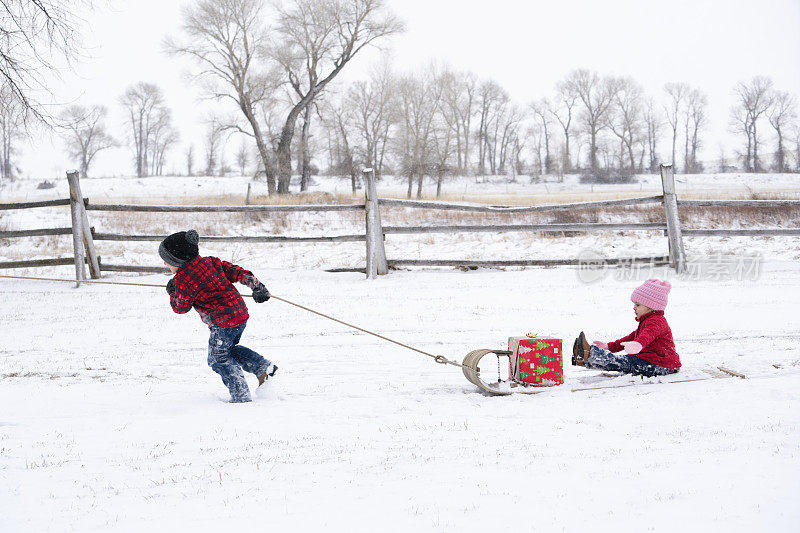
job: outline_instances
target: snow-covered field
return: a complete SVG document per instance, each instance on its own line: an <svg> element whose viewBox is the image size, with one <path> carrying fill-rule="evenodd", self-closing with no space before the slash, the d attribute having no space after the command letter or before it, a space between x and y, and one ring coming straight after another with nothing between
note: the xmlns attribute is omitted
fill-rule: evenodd
<svg viewBox="0 0 800 533"><path fill-rule="evenodd" d="M472 200L476 198L489 197L513 201L520 197L542 196L538 203L545 203L549 197L556 199L583 196L590 192L593 197L601 196L649 194L662 194L661 177L655 173L635 176L635 183L598 185L580 183L578 175L568 175L563 177L549 176L534 179L521 175L512 183L507 176L468 177L448 178L443 187L443 195L449 200ZM123 200L134 200L155 203L168 199L173 202L190 203L185 201L200 197L209 196L243 200L250 182L253 196L267 195L267 187L265 182L252 182L248 177L202 177L166 176L162 177L144 177L88 178L81 181L82 192L94 202L107 203ZM675 180L677 193L682 197L724 197L729 198L748 197L753 194L768 194L793 198L800 196L800 174L677 174ZM36 199L64 198L68 191L66 179L63 175L41 180L21 180L6 184L2 189L3 201L30 201ZM339 179L316 175L312 180L311 191L347 195L351 192L350 179ZM379 195L404 197L407 189L407 180L398 178L387 177L377 185ZM435 193L435 184L426 180L422 192L428 198ZM55 188L40 190L35 187L44 180L52 183ZM299 190L293 181L292 190Z"/></svg>
<svg viewBox="0 0 800 533"><path fill-rule="evenodd" d="M666 277L674 284L667 313L688 376L704 367L724 365L749 377L575 392L564 385L533 396L485 397L455 368L275 300L259 305L249 302L252 317L242 341L279 364L279 377L250 404L232 405L220 380L205 364L207 331L195 315L174 316L162 289L0 279L0 406L0 531L101 531L260 529L302 531L476 531L497 528L532 531L798 531L800 518L800 316L796 311L800 272L800 244L796 238L687 240L689 258L715 267L676 277L670 270L606 270L591 276L574 268L457 271L449 269L396 271L372 281L360 274L323 272L320 267L363 261L363 243L337 253L324 246L251 249L218 243L210 251L251 268L275 294L429 352L460 360L470 349L504 348L507 337L533 332L561 337L566 348L581 329L592 339L610 340L635 329L630 292L647 277ZM621 256L665 253L664 239L611 235L580 239L550 239L535 250L557 256L579 247L618 248ZM520 240L483 237L449 241L441 252L486 259L520 244ZM166 284L166 276L105 275L106 280ZM2 272L70 277L70 267ZM388 248L389 255L443 243L408 241ZM38 219L5 213L5 227L31 227ZM24 256L24 238L0 248L6 258ZM103 180L85 180L85 196L101 195ZM565 367L567 385L579 383L586 371ZM0 202L41 198L2 190ZM145 191L129 186L124 195L145 198ZM161 192L147 197L154 203L170 203ZM124 259L147 259L145 248ZM745 269L719 269L725 261ZM523 239L525 247L546 239ZM250 225L234 229L250 235Z"/></svg>

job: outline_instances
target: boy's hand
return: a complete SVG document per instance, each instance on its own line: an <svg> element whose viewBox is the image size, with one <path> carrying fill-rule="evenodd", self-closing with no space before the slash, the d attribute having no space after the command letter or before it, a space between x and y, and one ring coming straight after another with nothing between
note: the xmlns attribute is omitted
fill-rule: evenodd
<svg viewBox="0 0 800 533"><path fill-rule="evenodd" d="M253 295L252 293L253 298L256 303L261 303L265 302L270 299L270 294L266 287L260 282L256 287L253 288Z"/></svg>
<svg viewBox="0 0 800 533"><path fill-rule="evenodd" d="M608 346L607 343L604 343L600 341L594 341L592 344L604 350L608 350Z"/></svg>
<svg viewBox="0 0 800 533"><path fill-rule="evenodd" d="M171 296L174 292L175 291L174 284L174 278L171 278L168 282L166 288L167 293Z"/></svg>

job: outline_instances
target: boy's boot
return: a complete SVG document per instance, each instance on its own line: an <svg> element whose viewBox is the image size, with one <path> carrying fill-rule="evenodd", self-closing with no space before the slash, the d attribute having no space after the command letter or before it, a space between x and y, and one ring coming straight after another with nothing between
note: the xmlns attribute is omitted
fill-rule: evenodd
<svg viewBox="0 0 800 533"><path fill-rule="evenodd" d="M258 376L258 382L259 386L263 385L267 380L270 377L274 376L278 368L275 364L270 364L267 368L262 374Z"/></svg>

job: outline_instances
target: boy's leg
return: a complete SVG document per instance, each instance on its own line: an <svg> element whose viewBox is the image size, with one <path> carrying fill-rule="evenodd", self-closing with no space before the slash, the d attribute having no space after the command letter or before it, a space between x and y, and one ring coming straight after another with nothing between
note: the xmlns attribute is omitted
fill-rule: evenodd
<svg viewBox="0 0 800 533"><path fill-rule="evenodd" d="M234 339L234 345L231 349L231 356L236 360L243 370L259 376L263 374L269 370L272 363L256 352L248 348L238 344L246 324L237 327L238 332Z"/></svg>
<svg viewBox="0 0 800 533"><path fill-rule="evenodd" d="M246 347L239 345L237 345L232 348L231 353L232 355L245 371L258 375L259 375L266 371L272 364L271 362L256 352Z"/></svg>
<svg viewBox="0 0 800 533"><path fill-rule="evenodd" d="M230 393L232 402L247 402L251 401L249 388L245 380L242 370L238 361L234 356L232 352L237 335L238 328L226 328L211 326L210 331L208 354L208 364L215 372L219 374Z"/></svg>

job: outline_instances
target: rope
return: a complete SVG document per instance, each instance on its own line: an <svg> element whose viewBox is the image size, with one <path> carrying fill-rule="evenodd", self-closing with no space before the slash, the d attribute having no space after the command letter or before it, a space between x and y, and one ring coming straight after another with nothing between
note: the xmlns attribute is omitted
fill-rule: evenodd
<svg viewBox="0 0 800 533"><path fill-rule="evenodd" d="M351 328L379 338L415 352L425 355L431 358L436 362L440 364L447 364L459 367L465 367L461 363L448 359L441 355L437 355L424 351L358 326L354 325L310 308L293 302L270 293L270 298L277 300L296 307ZM166 288L166 285L157 284L126 282L103 281L97 280L75 280L56 278L21 276L0 275L0 278L59 282L80 283L148 287ZM244 297L252 298L252 295L243 294L239 293Z"/></svg>

